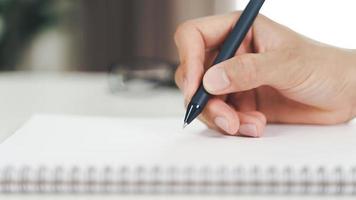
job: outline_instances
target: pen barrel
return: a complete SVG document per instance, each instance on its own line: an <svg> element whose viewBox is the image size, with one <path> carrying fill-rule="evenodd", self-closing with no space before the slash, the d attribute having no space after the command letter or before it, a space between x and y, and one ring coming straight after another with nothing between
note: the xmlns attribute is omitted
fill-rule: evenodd
<svg viewBox="0 0 356 200"><path fill-rule="evenodd" d="M184 123L186 124L190 124L194 119L200 115L210 98L211 95L204 89L203 85L201 85L198 89L190 102L187 107L187 111L184 119Z"/></svg>
<svg viewBox="0 0 356 200"><path fill-rule="evenodd" d="M257 16L261 8L265 1L266 0L251 0L246 7L244 11L243 11L236 24L227 38L224 42L221 49L222 49L215 60L213 64L214 65L229 59L233 57L243 41Z"/></svg>
<svg viewBox="0 0 356 200"><path fill-rule="evenodd" d="M251 0L248 4L245 9L242 13L239 19L229 35L223 44L221 50L218 55L213 64L214 65L229 59L233 57L243 41L259 12L265 0ZM188 106L188 108L185 117L185 124L191 123L203 110L211 96L204 88L203 84L201 84Z"/></svg>
<svg viewBox="0 0 356 200"><path fill-rule="evenodd" d="M241 14L239 18L231 32L223 44L221 50L218 55L213 64L214 65L229 59L233 57L243 41L256 18L259 12L265 1L266 0L251 0ZM207 103L211 96L204 88L203 84L201 84L191 101L191 103L204 107Z"/></svg>
<svg viewBox="0 0 356 200"><path fill-rule="evenodd" d="M203 108L207 103L210 98L211 95L207 92L202 84L200 86L191 100L191 103L198 105Z"/></svg>

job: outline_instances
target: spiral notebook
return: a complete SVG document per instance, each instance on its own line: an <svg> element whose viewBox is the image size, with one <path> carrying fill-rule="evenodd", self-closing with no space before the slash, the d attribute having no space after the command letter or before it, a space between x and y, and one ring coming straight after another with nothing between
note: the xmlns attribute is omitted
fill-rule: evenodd
<svg viewBox="0 0 356 200"><path fill-rule="evenodd" d="M203 124L196 122L184 130L181 128L182 118L114 118L56 115L35 115L13 135L0 145L0 189L2 193L173 193L232 193L236 194L251 193L256 194L260 193L277 194L286 193L319 194L356 194L356 124L352 123L334 126L268 125L264 138L250 138L225 136L206 128Z"/></svg>

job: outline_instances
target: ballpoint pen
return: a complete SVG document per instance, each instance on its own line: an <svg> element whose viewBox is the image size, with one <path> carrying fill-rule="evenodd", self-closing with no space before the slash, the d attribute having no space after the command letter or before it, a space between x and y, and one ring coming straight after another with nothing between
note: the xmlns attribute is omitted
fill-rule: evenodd
<svg viewBox="0 0 356 200"><path fill-rule="evenodd" d="M266 0L251 0L245 8L236 24L227 38L224 42L220 51L213 64L215 65L229 59L233 57L243 41L257 16L261 8L265 1ZM188 105L184 120L184 124L183 127L185 127L193 121L193 120L200 115L211 96L204 88L202 82L197 91L193 97Z"/></svg>

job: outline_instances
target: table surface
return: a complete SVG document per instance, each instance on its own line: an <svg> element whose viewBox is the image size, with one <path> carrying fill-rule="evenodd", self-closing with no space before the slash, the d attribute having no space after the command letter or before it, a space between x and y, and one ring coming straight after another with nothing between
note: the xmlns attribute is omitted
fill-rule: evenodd
<svg viewBox="0 0 356 200"><path fill-rule="evenodd" d="M0 142L10 135L28 119L33 113L51 113L106 116L123 117L151 117L174 116L184 117L183 99L179 92L175 89L164 89L130 91L112 94L108 82L108 76L103 73L64 73L60 74L46 73L33 73L19 72L17 73L0 73Z"/></svg>
<svg viewBox="0 0 356 200"><path fill-rule="evenodd" d="M184 113L183 99L180 93L174 89L163 89L147 90L139 92L122 92L114 95L110 92L107 75L103 73L42 73L14 72L12 73L0 73L0 142L4 141L10 135L35 113L51 113L106 116L121 117L152 117L173 116L182 117ZM167 199L168 197L163 195L155 196L85 195L61 195L57 196L51 195L0 195L0 199L12 199L16 200L27 199L90 199L94 200L99 199ZM205 196L179 196L168 196L173 199L221 199L223 197ZM267 197L259 196L244 196L232 197L226 196L222 199L265 199ZM336 197L303 197L306 199L333 199ZM285 199L286 197L280 196L268 197L268 199ZM288 197L290 199L300 199L300 197ZM342 199L354 199L351 197L345 197Z"/></svg>

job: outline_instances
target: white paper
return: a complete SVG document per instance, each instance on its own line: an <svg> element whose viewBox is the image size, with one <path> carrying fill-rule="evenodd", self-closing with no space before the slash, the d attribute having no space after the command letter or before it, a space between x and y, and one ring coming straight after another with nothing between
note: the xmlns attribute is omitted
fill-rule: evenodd
<svg viewBox="0 0 356 200"><path fill-rule="evenodd" d="M334 126L272 125L268 125L264 137L260 138L251 138L226 136L208 129L201 123L195 122L183 130L181 118L112 118L57 115L36 115L12 136L0 145L0 167L9 165L16 166L78 166L82 167L107 165L112 166L120 165L131 166L227 166L239 165L252 166L312 166L350 166L356 164L356 125L352 123Z"/></svg>

